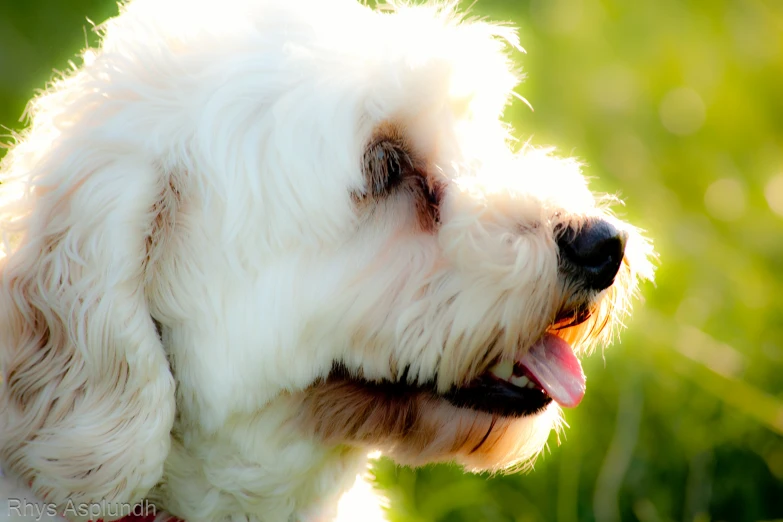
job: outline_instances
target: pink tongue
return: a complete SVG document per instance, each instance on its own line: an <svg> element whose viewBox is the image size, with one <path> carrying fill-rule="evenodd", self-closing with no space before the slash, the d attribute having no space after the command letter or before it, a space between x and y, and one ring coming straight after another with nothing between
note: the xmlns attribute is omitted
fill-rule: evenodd
<svg viewBox="0 0 783 522"><path fill-rule="evenodd" d="M574 354L569 344L557 336L550 334L546 334L518 361L521 365L525 366L552 399L564 407L576 407L581 401L585 392L585 377L580 363Z"/></svg>

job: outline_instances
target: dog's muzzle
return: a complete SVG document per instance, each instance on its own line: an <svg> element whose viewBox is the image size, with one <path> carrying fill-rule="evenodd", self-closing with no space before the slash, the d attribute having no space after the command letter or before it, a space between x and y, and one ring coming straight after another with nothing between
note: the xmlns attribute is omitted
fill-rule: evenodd
<svg viewBox="0 0 783 522"><path fill-rule="evenodd" d="M554 400L563 407L573 407L579 404L585 392L585 379L581 365L572 348L557 332L563 329L576 326L590 319L592 311L589 305L580 301L566 306L556 316L553 326L537 341L513 358L498 361L485 373L466 385L453 389L446 397L454 404L505 416L521 416L533 414L541 410ZM590 219L576 226L564 227L557 231L557 243L559 248L561 269L578 288L594 294L612 286L622 264L629 235L606 220Z"/></svg>

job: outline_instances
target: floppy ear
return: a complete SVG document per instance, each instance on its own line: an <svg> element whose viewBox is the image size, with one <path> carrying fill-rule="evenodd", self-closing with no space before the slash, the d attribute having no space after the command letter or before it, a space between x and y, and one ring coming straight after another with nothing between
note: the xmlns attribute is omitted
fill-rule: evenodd
<svg viewBox="0 0 783 522"><path fill-rule="evenodd" d="M0 367L4 372L0 394L0 459L29 483L38 497L64 508L104 502L103 514L84 516L69 510L68 519L119 518L117 505L139 502L160 479L169 447L175 407L174 382L144 294L145 269L162 177L151 164L107 154L106 145L83 137L54 146L36 158L24 158L20 145L6 157L6 177L24 170L17 178L28 183L25 195L11 212L5 207L2 218L6 228L14 228L8 256L0 262ZM21 165L35 159L29 170Z"/></svg>

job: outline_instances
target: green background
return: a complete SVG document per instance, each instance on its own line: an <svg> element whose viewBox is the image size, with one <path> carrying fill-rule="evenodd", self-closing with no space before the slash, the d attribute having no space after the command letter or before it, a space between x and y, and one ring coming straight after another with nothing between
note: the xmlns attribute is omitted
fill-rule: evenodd
<svg viewBox="0 0 783 522"><path fill-rule="evenodd" d="M783 2L770 0L544 0L524 1L478 0L472 12L519 25L522 44L529 53L516 55L529 77L518 91L534 105L534 112L518 101L506 113L520 138L553 145L586 161L596 189L619 194L626 200L625 216L648 231L661 258L656 284L644 286L645 304L638 306L621 343L585 362L589 390L580 408L567 412L566 442L559 447L553 438L532 474L495 477L469 476L450 466L433 466L415 472L383 460L376 468L378 480L393 500L392 521L760 520L783 519L783 152ZM96 41L87 19L99 22L118 11L112 0L0 0L0 123L17 130L25 101L85 45Z"/></svg>

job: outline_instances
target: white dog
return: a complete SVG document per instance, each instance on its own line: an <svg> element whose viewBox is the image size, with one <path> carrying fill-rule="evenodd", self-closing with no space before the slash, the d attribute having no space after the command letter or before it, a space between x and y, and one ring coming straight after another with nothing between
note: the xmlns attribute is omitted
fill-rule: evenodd
<svg viewBox="0 0 783 522"><path fill-rule="evenodd" d="M394 6L378 11L350 0L134 0L104 26L101 48L85 52L82 65L50 86L30 104L31 127L18 138L2 164L6 256L0 265L0 362L3 370L0 409L0 459L39 499L73 520L120 518L122 507L145 501L188 522L331 520L340 497L366 468L369 452L379 450L404 464L455 460L470 470L520 469L538 454L560 419L560 406L575 407L586 389L578 356L609 340L641 278L650 276L649 244L588 190L578 163L526 145L515 151L501 115L519 79L508 53L518 45L513 29L461 17L451 5ZM98 504L101 511L87 514L74 508Z"/></svg>

